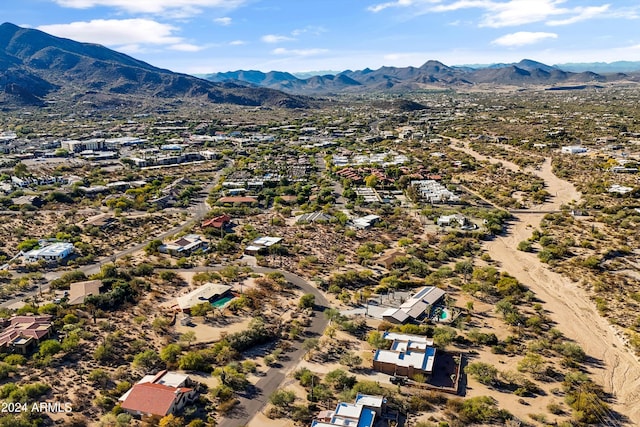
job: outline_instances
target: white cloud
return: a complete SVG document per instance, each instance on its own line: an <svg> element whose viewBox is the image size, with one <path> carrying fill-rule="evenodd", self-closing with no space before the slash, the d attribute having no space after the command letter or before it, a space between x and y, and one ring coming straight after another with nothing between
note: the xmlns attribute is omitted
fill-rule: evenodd
<svg viewBox="0 0 640 427"><path fill-rule="evenodd" d="M178 43L167 47L171 50L186 52L197 52L202 50L206 47L202 46L199 46L187 43Z"/></svg>
<svg viewBox="0 0 640 427"><path fill-rule="evenodd" d="M510 26L514 26L543 21L552 16L566 14L570 10L558 7L566 0L512 0L505 2L499 2L491 0L460 0L447 4L437 5L430 10L433 12L447 12L473 8L481 9L485 11L479 23L480 27L489 27L496 28Z"/></svg>
<svg viewBox="0 0 640 427"><path fill-rule="evenodd" d="M67 38L83 42L96 43L111 46L137 46L146 44L157 45L176 45L184 42L182 38L172 35L178 29L173 26L146 19L104 20L99 19L86 22L75 22L66 24L41 25L38 29L56 36Z"/></svg>
<svg viewBox="0 0 640 427"><path fill-rule="evenodd" d="M555 33L539 32L518 32L514 33L508 34L492 41L492 44L502 46L511 47L515 47L529 45L537 43L546 39L555 39L559 36Z"/></svg>
<svg viewBox="0 0 640 427"><path fill-rule="evenodd" d="M479 9L482 13L478 22L480 27L498 28L512 26L516 26L538 22L546 22L550 25L566 25L598 17L609 11L610 4L587 7L567 7L568 0L510 0L506 1L490 0L398 0L369 6L368 11L377 12L390 8L409 7L413 8L414 16L430 13L440 13L451 12L466 9ZM608 16L614 16L611 12Z"/></svg>
<svg viewBox="0 0 640 427"><path fill-rule="evenodd" d="M262 42L273 44L282 42L286 41L290 41L295 40L291 37L282 35L269 34L261 37Z"/></svg>
<svg viewBox="0 0 640 427"><path fill-rule="evenodd" d="M234 40L230 42L229 41L229 45L236 46L244 45L248 43L247 42L243 40Z"/></svg>
<svg viewBox="0 0 640 427"><path fill-rule="evenodd" d="M327 29L321 26L306 26L306 27L298 29L296 29L291 32L292 36L296 37L301 35L304 34L310 34L316 36L318 36L322 34L327 32Z"/></svg>
<svg viewBox="0 0 640 427"><path fill-rule="evenodd" d="M132 13L144 13L159 14L168 13L177 14L181 16L191 16L199 14L203 8L235 8L240 6L246 2L246 0L54 0L59 5L65 7L80 9L87 9L95 7L110 7L126 11Z"/></svg>
<svg viewBox="0 0 640 427"><path fill-rule="evenodd" d="M417 4L424 3L424 0L397 0L373 5L367 8L370 11L376 13L389 8L409 7ZM436 3L440 1L440 0L427 1L431 3Z"/></svg>
<svg viewBox="0 0 640 427"><path fill-rule="evenodd" d="M227 26L231 24L232 22L232 18L228 17L222 17L214 19L214 22L218 24L223 26Z"/></svg>
<svg viewBox="0 0 640 427"><path fill-rule="evenodd" d="M326 49L317 48L303 49L295 49L277 48L272 51L273 54L278 55L304 56L313 56L326 53L329 51Z"/></svg>
<svg viewBox="0 0 640 427"><path fill-rule="evenodd" d="M596 7L576 8L576 11L580 10L578 14L568 18L560 20L554 20L547 22L547 25L554 26L567 25L586 20L599 17L603 15L608 12L610 5L606 4L601 6Z"/></svg>

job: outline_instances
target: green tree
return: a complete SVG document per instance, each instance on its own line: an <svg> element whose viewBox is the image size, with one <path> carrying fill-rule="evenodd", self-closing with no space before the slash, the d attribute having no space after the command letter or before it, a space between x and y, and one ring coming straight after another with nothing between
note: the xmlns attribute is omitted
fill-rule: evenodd
<svg viewBox="0 0 640 427"><path fill-rule="evenodd" d="M309 294L306 294L301 297L299 302L298 307L303 309L308 308L313 308L315 304L315 297L313 294L307 293Z"/></svg>
<svg viewBox="0 0 640 427"><path fill-rule="evenodd" d="M382 333L378 331L371 331L367 336L367 341L373 348L377 349L384 348L388 348L390 344L389 340L384 339Z"/></svg>
<svg viewBox="0 0 640 427"><path fill-rule="evenodd" d="M276 407L284 409L288 409L295 400L296 396L294 392L289 390L277 390L269 397L269 401Z"/></svg>
<svg viewBox="0 0 640 427"><path fill-rule="evenodd" d="M439 327L434 330L433 339L436 346L443 348L450 344L456 338L457 334L456 330L450 327Z"/></svg>
<svg viewBox="0 0 640 427"><path fill-rule="evenodd" d="M539 378L544 374L546 367L545 359L541 355L537 353L530 352L525 355L525 357L518 362L517 367L518 371L531 373L534 377Z"/></svg>
<svg viewBox="0 0 640 427"><path fill-rule="evenodd" d="M134 356L133 366L144 371L149 371L160 364L161 360L159 354L154 350L150 349L145 351Z"/></svg>
<svg viewBox="0 0 640 427"><path fill-rule="evenodd" d="M111 379L108 373L102 369L93 369L89 374L87 378L92 383L100 385L102 388L106 388L109 383Z"/></svg>
<svg viewBox="0 0 640 427"><path fill-rule="evenodd" d="M40 344L39 353L41 357L52 356L61 351L62 349L60 342L54 339L44 341Z"/></svg>
<svg viewBox="0 0 640 427"><path fill-rule="evenodd" d="M208 366L202 354L198 352L192 351L185 354L179 358L179 368L182 370L200 371L204 371Z"/></svg>
<svg viewBox="0 0 640 427"><path fill-rule="evenodd" d="M157 254L160 246L164 243L160 240L155 239L157 240L153 240L146 245L144 250L147 255Z"/></svg>
<svg viewBox="0 0 640 427"><path fill-rule="evenodd" d="M179 340L179 341L187 343L187 347L190 347L191 343L196 340L196 335L194 331L188 331L180 335Z"/></svg>
<svg viewBox="0 0 640 427"><path fill-rule="evenodd" d="M22 162L18 162L14 167L14 175L21 178L26 177L28 174L28 170L27 166L23 163Z"/></svg>
<svg viewBox="0 0 640 427"><path fill-rule="evenodd" d="M481 383L487 385L495 385L499 382L498 377L498 369L491 365L487 363L481 362L474 362L465 367L464 372L469 375Z"/></svg>
<svg viewBox="0 0 640 427"><path fill-rule="evenodd" d="M161 419L159 422L159 427L183 427L185 426L185 422L183 418L176 416L172 414L169 414Z"/></svg>
<svg viewBox="0 0 640 427"><path fill-rule="evenodd" d="M372 174L366 177L365 178L365 184L367 187L374 188L377 186L378 182L378 177L375 175Z"/></svg>
<svg viewBox="0 0 640 427"><path fill-rule="evenodd" d="M351 389L357 382L356 377L348 375L347 372L341 369L337 369L327 373L325 377L325 381L328 385L332 386L334 390L338 391L347 390Z"/></svg>
<svg viewBox="0 0 640 427"><path fill-rule="evenodd" d="M180 345L173 343L174 344L169 344L163 348L160 352L160 359L166 363L175 363L178 359L179 355L182 353L182 349Z"/></svg>

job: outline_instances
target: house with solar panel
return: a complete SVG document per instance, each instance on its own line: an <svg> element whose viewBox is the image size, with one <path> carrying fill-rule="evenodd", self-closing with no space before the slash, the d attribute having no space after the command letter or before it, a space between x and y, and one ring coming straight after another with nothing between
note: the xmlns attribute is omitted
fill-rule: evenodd
<svg viewBox="0 0 640 427"><path fill-rule="evenodd" d="M442 303L446 295L445 291L439 288L432 286L426 286L416 292L417 293L399 306L399 307L387 309L382 315L383 320L396 324L402 324L410 322L419 322L430 317L435 307Z"/></svg>

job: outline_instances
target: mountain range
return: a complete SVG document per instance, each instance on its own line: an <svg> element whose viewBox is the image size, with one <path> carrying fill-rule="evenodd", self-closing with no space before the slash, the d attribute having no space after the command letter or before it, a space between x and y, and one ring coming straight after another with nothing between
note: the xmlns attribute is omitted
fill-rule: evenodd
<svg viewBox="0 0 640 427"><path fill-rule="evenodd" d="M8 22L0 25L0 108L9 109L27 105L66 105L73 108L80 104L101 108L132 106L176 105L185 102L200 103L227 103L251 106L268 106L292 108L305 108L316 102L310 96L348 93L397 92L437 88L453 88L458 89L501 86L524 87L536 86L551 89L598 87L603 84L615 82L640 82L640 73L596 73L591 71L573 72L527 59L511 64L496 64L481 68L448 66L432 59L419 67L382 67L378 69L348 70L339 73L301 77L285 72L238 71L206 75L202 78L162 69L100 45L79 42L53 36L38 30L19 27Z"/></svg>
<svg viewBox="0 0 640 427"><path fill-rule="evenodd" d="M209 103L226 103L255 106L306 107L306 98L290 95L273 89L228 83L216 83L196 77L159 68L97 44L82 43L53 36L38 30L23 28L4 22L0 27L0 107L9 108L18 105L41 105L52 103L76 105L82 103L103 107L111 105L138 105L142 103L174 103L178 100L193 100Z"/></svg>
<svg viewBox="0 0 640 427"><path fill-rule="evenodd" d="M275 71L265 73L258 71L238 71L210 74L203 77L214 82L236 82L271 88L297 94L316 95L339 93L361 93L375 91L406 91L437 87L462 88L483 85L513 86L522 87L529 86L570 87L574 86L583 88L597 86L609 82L631 81L640 82L640 73L615 73L599 74L591 71L573 72L527 59L517 63L505 64L494 64L480 68L448 66L438 61L431 60L419 67L382 67L376 70L368 69L354 71L348 70L335 74L319 75L307 78L299 78L290 73Z"/></svg>

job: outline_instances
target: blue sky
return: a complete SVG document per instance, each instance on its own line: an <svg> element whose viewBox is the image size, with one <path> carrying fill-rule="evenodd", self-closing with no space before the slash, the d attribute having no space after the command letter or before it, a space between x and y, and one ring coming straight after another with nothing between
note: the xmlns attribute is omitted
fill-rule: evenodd
<svg viewBox="0 0 640 427"><path fill-rule="evenodd" d="M292 71L361 69L367 67L420 65L430 59L439 60L448 65L506 62L516 62L525 57L550 64L572 62L609 62L619 60L640 60L640 3L636 0L618 0L614 3L596 0L324 0L312 2L308 0L20 0L0 3L2 20L80 41L98 43L161 67L192 74L247 69Z"/></svg>

